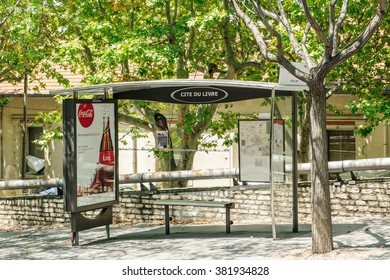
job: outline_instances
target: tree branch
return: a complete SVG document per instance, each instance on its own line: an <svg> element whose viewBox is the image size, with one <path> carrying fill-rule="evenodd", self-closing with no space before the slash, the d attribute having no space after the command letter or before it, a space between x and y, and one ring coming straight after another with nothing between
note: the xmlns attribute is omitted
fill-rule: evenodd
<svg viewBox="0 0 390 280"><path fill-rule="evenodd" d="M306 65L310 68L314 67L314 63L309 54L306 43L308 34L309 34L311 27L310 23L308 23L305 29L301 44L302 46L302 50L306 59L305 61Z"/></svg>
<svg viewBox="0 0 390 280"><path fill-rule="evenodd" d="M2 27L10 16L13 14L17 6L20 4L21 0L18 0L13 7L10 12L6 15L5 16L1 21L0 23L0 27Z"/></svg>
<svg viewBox="0 0 390 280"><path fill-rule="evenodd" d="M372 18L369 23L360 35L351 43L342 50L339 54L335 55L330 64L332 68L342 63L351 57L363 47L372 36L375 32L381 23L384 18L386 12L387 6L387 0L378 0L378 7L375 14Z"/></svg>
<svg viewBox="0 0 390 280"><path fill-rule="evenodd" d="M279 60L277 56L269 51L262 34L259 30L256 24L252 21L250 17L244 13L238 5L235 0L229 0L236 14L243 20L246 25L252 32L258 45L261 52L265 59L271 61L278 62Z"/></svg>
<svg viewBox="0 0 390 280"><path fill-rule="evenodd" d="M188 43L188 49L187 54L188 60L192 62L193 60L193 52L196 35L195 28L196 27L192 26L190 27L190 31ZM190 11L192 15L192 16L196 17L196 15L195 10L193 6L193 2L192 1L190 7Z"/></svg>
<svg viewBox="0 0 390 280"><path fill-rule="evenodd" d="M202 134L210 122L211 121L211 117L210 119L203 119L198 121L194 128L194 133L198 136ZM203 105L199 106L199 111L203 110L207 110L210 111L210 115L213 116L215 113L218 107L218 105L214 104L209 104L207 105Z"/></svg>
<svg viewBox="0 0 390 280"><path fill-rule="evenodd" d="M170 25L171 25L171 21L170 8L170 0L166 0L165 3L166 3L165 5L165 9L167 24Z"/></svg>
<svg viewBox="0 0 390 280"><path fill-rule="evenodd" d="M265 64L265 61L260 62L250 61L246 61L248 62L244 62L242 66L243 66L243 68L251 67L253 68L260 69L264 68Z"/></svg>
<svg viewBox="0 0 390 280"><path fill-rule="evenodd" d="M178 136L183 142L186 136L185 135L184 128L183 130L185 123L185 116L190 113L189 109L189 105L187 104L179 104L178 107L178 120L180 120L183 122L179 125L181 125L181 129L177 129L177 134Z"/></svg>
<svg viewBox="0 0 390 280"><path fill-rule="evenodd" d="M266 60L278 63L282 65L291 73L298 78L304 81L309 81L310 75L302 71L297 68L284 56L280 34L275 31L266 19L264 10L253 0L250 0L256 10L257 14L260 18L262 22L265 26L278 40L278 56L269 51L262 34L257 26L251 18L245 13L241 9L235 0L229 0L236 14L243 20L246 25L252 32L263 56Z"/></svg>
<svg viewBox="0 0 390 280"><path fill-rule="evenodd" d="M3 69L0 73L0 82L6 81L7 79L2 77L4 77L4 76L12 71L12 69L7 67L8 68Z"/></svg>
<svg viewBox="0 0 390 280"><path fill-rule="evenodd" d="M329 8L329 35L328 33L329 40L331 40L333 46L332 47L333 49L334 45L334 38L335 20L335 7L338 1L339 0L334 0L330 3Z"/></svg>
<svg viewBox="0 0 390 280"><path fill-rule="evenodd" d="M177 21L178 9L178 0L175 0L175 4L174 13L173 22L175 23Z"/></svg>
<svg viewBox="0 0 390 280"><path fill-rule="evenodd" d="M229 32L229 27L230 19L228 15L226 15L223 20L222 18L221 26L222 40L223 40L225 48L226 54L226 60L227 64L230 69L233 69L233 77L227 77L234 79L235 73L236 75L237 68L240 68L240 64L237 59L237 55L232 46L232 41ZM227 12L228 8L228 4L226 0L224 0L224 8ZM209 74L212 79L213 73L210 72L210 66L209 69ZM217 72L217 67L213 67L216 68L211 72ZM218 71L221 72L223 71Z"/></svg>
<svg viewBox="0 0 390 280"><path fill-rule="evenodd" d="M297 3L301 8L304 11L305 15L313 28L317 35L326 47L328 47L330 46L330 42L329 41L325 36L320 26L311 13L308 7L306 0L296 0Z"/></svg>
<svg viewBox="0 0 390 280"><path fill-rule="evenodd" d="M331 4L330 5L330 14L329 35L329 40L331 40L332 44L332 51L331 55L333 56L337 54L339 45L338 42L338 36L341 25L344 21L347 13L347 9L349 0L344 0L343 3L337 22L335 22L335 6L338 0L333 0Z"/></svg>
<svg viewBox="0 0 390 280"><path fill-rule="evenodd" d="M100 0L97 0L98 6L98 7L100 11L103 15L107 15L106 11L105 10L102 5Z"/></svg>
<svg viewBox="0 0 390 280"><path fill-rule="evenodd" d="M309 64L310 57L306 56L307 52L305 53L300 47L293 30L288 19L281 1L277 1L278 8L280 13L279 20L283 25L288 35L293 48L295 53L301 60L306 62L306 64Z"/></svg>
<svg viewBox="0 0 390 280"><path fill-rule="evenodd" d="M259 17L261 21L267 29L268 30L269 30L272 35L276 37L277 41L278 56L282 56L283 54L283 45L281 36L270 24L266 18L265 13L263 8L257 4L254 0L250 0L255 9L257 14ZM276 17L278 22L280 22L280 18Z"/></svg>
<svg viewBox="0 0 390 280"><path fill-rule="evenodd" d="M147 131L153 132L153 130L150 123L146 121L121 113L118 113L118 121L139 127Z"/></svg>

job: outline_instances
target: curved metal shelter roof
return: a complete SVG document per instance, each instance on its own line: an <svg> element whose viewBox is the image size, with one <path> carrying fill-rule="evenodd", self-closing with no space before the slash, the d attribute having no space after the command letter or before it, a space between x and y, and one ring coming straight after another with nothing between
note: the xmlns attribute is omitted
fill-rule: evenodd
<svg viewBox="0 0 390 280"><path fill-rule="evenodd" d="M231 80L200 80L178 79L176 80L163 80L143 81L103 84L63 89L51 91L50 93L63 95L76 94L95 94L112 93L114 99L131 99L146 100L173 103L202 104L215 103L222 103L259 98L271 97L274 90L275 96L291 96L292 92L307 90L307 86L291 86L272 83L255 82Z"/></svg>

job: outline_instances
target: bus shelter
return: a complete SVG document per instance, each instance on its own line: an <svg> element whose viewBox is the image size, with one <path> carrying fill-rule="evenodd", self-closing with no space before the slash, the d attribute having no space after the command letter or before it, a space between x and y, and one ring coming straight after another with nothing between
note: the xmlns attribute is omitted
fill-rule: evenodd
<svg viewBox="0 0 390 280"><path fill-rule="evenodd" d="M73 95L74 99L78 99L79 94L83 94L104 95L104 99L109 99L109 95L114 100L126 99L135 100L143 100L160 102L182 104L204 104L227 103L262 98L270 98L271 102L271 107L269 121L271 128L269 132L269 170L268 183L269 181L271 192L271 200L273 199L273 186L276 180L283 180L283 177L275 175L274 168L275 170L273 155L284 155L275 153L275 147L274 142L278 142L277 130L275 130L279 123L275 119L275 103L277 98L282 97L287 97L291 98L290 108L291 116L291 158L292 212L292 218L293 232L298 232L298 206L297 135L297 93L308 89L303 85L284 85L273 83L254 82L230 80L189 80L179 79L177 80L168 80L140 81L94 85L51 91L52 94L69 95ZM273 231L274 239L276 236L274 218L275 212L273 208L273 201L271 201L271 211L273 224ZM66 210L73 211L77 211L77 206L68 206ZM117 203L117 199L113 199L109 203ZM90 208L84 206L81 210L90 210ZM65 180L65 189L71 187L66 185L66 177ZM76 109L73 109L71 114L75 114ZM74 204L69 201L64 204ZM76 191L73 191L73 196L75 196ZM111 115L115 117L116 113ZM98 204L94 206L102 206Z"/></svg>

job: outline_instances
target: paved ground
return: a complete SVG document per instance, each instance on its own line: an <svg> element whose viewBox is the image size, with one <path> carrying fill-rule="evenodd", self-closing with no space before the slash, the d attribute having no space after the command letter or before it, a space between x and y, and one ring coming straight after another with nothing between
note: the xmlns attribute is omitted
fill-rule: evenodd
<svg viewBox="0 0 390 280"><path fill-rule="evenodd" d="M224 231L224 225L171 225L171 235L165 236L164 226L160 225L111 226L111 237L107 240L105 227L97 228L80 232L80 246L72 246L70 239L70 227L43 228L33 227L22 230L0 230L0 260L107 260L191 260L212 259L216 260L251 259L355 259L390 260L390 220L376 220L374 221L355 221L348 223L334 223L334 240L336 249L329 254L317 255L312 255L310 250L311 240L310 225L300 225L298 233L291 233L291 225L277 225L278 240L272 240L271 225L232 225L232 234L226 235Z"/></svg>

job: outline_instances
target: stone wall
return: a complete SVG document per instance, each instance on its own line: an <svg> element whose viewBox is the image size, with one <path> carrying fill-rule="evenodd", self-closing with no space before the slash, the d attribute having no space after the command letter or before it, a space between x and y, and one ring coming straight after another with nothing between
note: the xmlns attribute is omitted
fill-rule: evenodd
<svg viewBox="0 0 390 280"><path fill-rule="evenodd" d="M164 199L181 199L227 201L235 203L235 207L231 212L231 218L234 223L270 223L270 191L268 186L242 186L234 187L193 188L181 189L169 189L148 193L133 192L129 191L120 193L119 204L114 206L114 223L163 223L164 215L164 206L153 205L155 200ZM364 182L356 184L331 185L331 191L332 211L333 217L337 219L352 218L382 218L390 216L390 182ZM63 211L63 198L56 196L29 196L25 197L0 197L0 226L41 225L47 225L69 223L70 214ZM217 222L224 223L224 209L199 207L181 207L175 206L172 213L173 222L182 223L194 223ZM275 210L277 223L291 223L292 217L292 191L291 186L276 185L274 191ZM299 199L299 222L310 222L310 185L300 185L298 191Z"/></svg>
<svg viewBox="0 0 390 280"><path fill-rule="evenodd" d="M24 196L20 197L0 197L0 225L9 226L45 225L59 224L68 222L70 219L70 214L63 212L63 198L56 196Z"/></svg>

